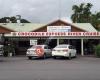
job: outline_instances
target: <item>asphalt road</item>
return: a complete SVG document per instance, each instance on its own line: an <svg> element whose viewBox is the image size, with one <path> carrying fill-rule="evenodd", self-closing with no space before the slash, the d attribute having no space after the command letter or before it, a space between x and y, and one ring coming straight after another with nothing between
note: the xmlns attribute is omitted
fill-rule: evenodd
<svg viewBox="0 0 100 80"><path fill-rule="evenodd" d="M99 58L89 57L78 57L71 60L61 59L56 59L56 60L49 58L51 59L40 60L42 59L34 60L28 60L27 57L14 57L4 58L0 57L0 80L100 80L100 60Z"/></svg>

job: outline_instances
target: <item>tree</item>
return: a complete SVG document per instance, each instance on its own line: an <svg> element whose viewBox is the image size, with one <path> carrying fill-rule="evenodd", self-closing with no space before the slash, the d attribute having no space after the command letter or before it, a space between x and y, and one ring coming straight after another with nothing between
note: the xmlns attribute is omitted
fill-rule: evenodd
<svg viewBox="0 0 100 80"><path fill-rule="evenodd" d="M75 5L73 5L72 9L74 12L75 13L71 15L73 16L71 17L73 21L73 22L77 22L81 23L88 22L90 21L91 11L90 10L93 5L91 3L87 3L86 5L83 3L82 2L79 6Z"/></svg>
<svg viewBox="0 0 100 80"><path fill-rule="evenodd" d="M72 9L73 11L74 9L74 14L72 14L72 17L71 17L73 21L73 22L77 22L78 20L78 15L79 7L75 5L74 5Z"/></svg>
<svg viewBox="0 0 100 80"><path fill-rule="evenodd" d="M91 13L92 15L91 11L90 11L93 5L90 3L86 3L88 4L84 7L83 11L83 15L85 16L83 16L85 24L86 22L90 22L91 18Z"/></svg>
<svg viewBox="0 0 100 80"><path fill-rule="evenodd" d="M15 16L11 16L13 17L4 17L0 19L0 23L9 23L9 22L13 23L17 23L17 20ZM21 23L31 23L29 21L25 19L21 19Z"/></svg>
<svg viewBox="0 0 100 80"><path fill-rule="evenodd" d="M84 7L83 9L84 3L80 3L82 4L80 6L74 5L72 8L72 9L74 12L75 13L71 15L73 16L71 17L74 23L75 22L80 22L80 19L78 18L82 17L83 11Z"/></svg>
<svg viewBox="0 0 100 80"><path fill-rule="evenodd" d="M21 19L21 23L31 23L29 21L25 19Z"/></svg>
<svg viewBox="0 0 100 80"><path fill-rule="evenodd" d="M13 23L16 23L16 17L12 16L14 17L10 17L10 21Z"/></svg>
<svg viewBox="0 0 100 80"><path fill-rule="evenodd" d="M74 12L71 17L71 18L74 23L91 23L96 29L100 30L98 27L99 25L100 27L100 12L98 12L94 14L91 12L91 9L93 5L90 3L86 3L88 4L81 3L79 6L75 5L73 5L72 9Z"/></svg>
<svg viewBox="0 0 100 80"><path fill-rule="evenodd" d="M99 28L100 24L100 12L96 12L98 13L92 14L91 18L91 22L93 26L96 26L94 27L100 31L100 26Z"/></svg>

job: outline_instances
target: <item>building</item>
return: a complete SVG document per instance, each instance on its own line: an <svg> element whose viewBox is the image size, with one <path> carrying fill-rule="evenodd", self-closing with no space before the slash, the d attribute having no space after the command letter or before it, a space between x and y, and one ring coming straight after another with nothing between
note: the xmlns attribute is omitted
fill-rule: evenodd
<svg viewBox="0 0 100 80"><path fill-rule="evenodd" d="M84 44L84 40L87 39L88 39L93 42L92 39L98 41L98 40L100 37L99 32L97 32L97 30L89 23L69 23L62 20L57 20L50 23L46 24L42 24L26 23L0 23L0 34L2 34L4 38L4 42L9 42L14 44L15 45L16 55L25 55L26 50L30 47L30 40L37 40L37 44L47 44L51 47L53 48L54 47L59 44L71 44L75 46L77 50L77 53L82 55L86 55L86 53L84 52L87 47L86 47L88 43L89 42L85 43ZM57 27L62 26L69 26L70 28L71 29L67 32L69 32L67 36L59 36L59 34L56 36L55 36L50 37L49 35L53 35L51 34L47 35L49 36L42 36L40 34L36 36L33 35L33 36L28 33L26 34L25 32L38 32L36 33L42 32L46 32L44 33L48 32L48 26L59 26ZM18 34L20 31L20 36L16 36L17 32ZM30 33L32 34L34 33ZM84 46L85 44L85 48ZM90 46L89 44L88 46ZM14 33L11 33L12 32ZM97 43L98 45L98 42Z"/></svg>

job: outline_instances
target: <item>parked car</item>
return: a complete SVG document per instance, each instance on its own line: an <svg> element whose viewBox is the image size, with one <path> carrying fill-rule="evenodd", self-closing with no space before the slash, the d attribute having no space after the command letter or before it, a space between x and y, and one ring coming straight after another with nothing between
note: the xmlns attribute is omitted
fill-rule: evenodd
<svg viewBox="0 0 100 80"><path fill-rule="evenodd" d="M35 57L38 58L42 58L51 57L52 56L51 53L52 52L49 46L45 45L36 45L34 46L30 47L32 48L27 49L27 50L26 54L29 59L31 59Z"/></svg>
<svg viewBox="0 0 100 80"><path fill-rule="evenodd" d="M3 56L4 51L3 48L5 46L1 45L0 46L0 56Z"/></svg>
<svg viewBox="0 0 100 80"><path fill-rule="evenodd" d="M60 57L68 57L70 60L72 57L76 57L76 49L71 45L66 44L62 44L57 46L52 50L52 56L53 58Z"/></svg>

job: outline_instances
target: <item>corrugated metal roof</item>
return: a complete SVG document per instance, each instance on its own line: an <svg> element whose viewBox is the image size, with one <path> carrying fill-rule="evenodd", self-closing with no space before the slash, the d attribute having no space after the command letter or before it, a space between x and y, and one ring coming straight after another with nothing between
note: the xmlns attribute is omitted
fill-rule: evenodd
<svg viewBox="0 0 100 80"><path fill-rule="evenodd" d="M47 24L41 24L37 23L39 24L29 23L20 23L22 24L14 23L9 23L3 24L5 23L0 23L1 26L8 29L13 30L17 32L30 32L36 30L45 26ZM89 23L69 23L72 25L77 28L81 29L88 32L97 32L97 30Z"/></svg>
<svg viewBox="0 0 100 80"><path fill-rule="evenodd" d="M20 23L22 24L14 23L9 23L3 24L5 23L0 23L1 26L6 28L9 29L19 32L28 32L41 28L43 25L44 27L44 24L40 24L28 23Z"/></svg>
<svg viewBox="0 0 100 80"><path fill-rule="evenodd" d="M97 30L89 23L73 23L71 24L78 28L84 30L88 32L97 32Z"/></svg>

